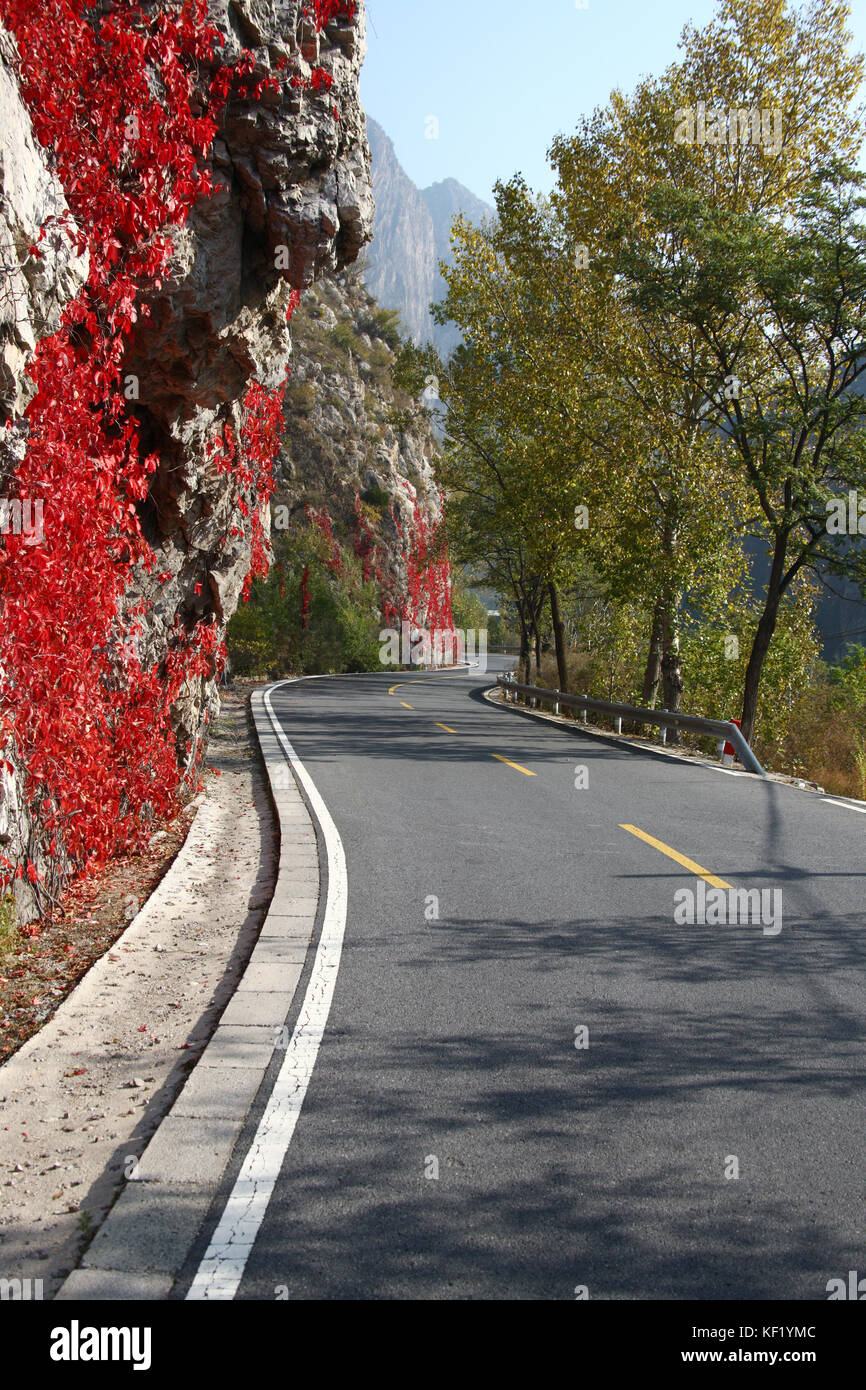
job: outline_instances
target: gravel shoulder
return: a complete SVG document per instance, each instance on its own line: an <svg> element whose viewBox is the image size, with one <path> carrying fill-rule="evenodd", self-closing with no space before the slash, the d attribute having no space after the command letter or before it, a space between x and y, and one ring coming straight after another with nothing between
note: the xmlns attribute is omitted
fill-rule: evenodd
<svg viewBox="0 0 866 1390"><path fill-rule="evenodd" d="M253 949L273 893L278 849L274 814L249 713L248 692L239 686L226 694L209 749L209 763L216 771L196 800L196 816L173 865L126 930L88 972L36 1035L0 1068L0 1278L41 1279L43 1297L50 1298L80 1258L159 1123L170 1108L219 1021Z"/></svg>

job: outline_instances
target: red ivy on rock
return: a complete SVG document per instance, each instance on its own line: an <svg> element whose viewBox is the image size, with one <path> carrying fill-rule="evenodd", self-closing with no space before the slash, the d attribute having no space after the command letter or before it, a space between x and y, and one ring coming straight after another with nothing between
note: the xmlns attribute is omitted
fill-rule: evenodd
<svg viewBox="0 0 866 1390"><path fill-rule="evenodd" d="M451 632L454 628L451 599L451 571L445 543L443 517L434 522L416 498L412 498L412 523L405 532L395 508L391 509L392 518L403 547L407 576L407 590L405 595L389 595L387 610L402 622L431 631Z"/></svg>
<svg viewBox="0 0 866 1390"><path fill-rule="evenodd" d="M351 23L356 13L357 7L355 0L313 0L313 13L316 25L320 31L329 23L336 19L342 22ZM305 15L310 15L310 10L305 7L304 11Z"/></svg>
<svg viewBox="0 0 866 1390"><path fill-rule="evenodd" d="M28 447L13 484L21 498L44 498L43 538L7 535L0 550L0 739L11 739L26 776L25 792L40 842L77 869L139 841L150 817L174 810L180 777L170 712L184 685L219 672L224 658L215 623L176 624L163 666L143 668L138 653L144 602L123 608L136 565L152 571L155 559L141 532L137 510L159 461L144 452L120 384L125 343L139 317L149 312L142 295L160 287L170 251L168 224L183 225L196 201L210 192L210 176L200 165L216 134L218 115L229 95L250 95L237 81L252 68L247 54L233 70L219 69L202 110L198 72L212 64L222 36L207 21L206 0L188 0L175 8L146 13L130 0L115 0L110 13L97 17L84 0L0 0L0 17L19 43L21 89L40 143L50 150L75 223L70 232L89 257L88 283L64 312L60 331L39 343L30 369L38 391L28 410ZM226 424L219 447L221 461L234 472L239 511L251 518L252 575L267 572L262 513L272 490L271 465L279 443L282 394L252 383L243 404L239 442ZM200 749L187 744L185 773L193 777ZM0 864L0 889L7 887L12 866Z"/></svg>
<svg viewBox="0 0 866 1390"><path fill-rule="evenodd" d="M304 508L307 520L318 529L328 543L329 553L326 563L327 567L334 575L341 576L345 570L342 548L339 542L333 533L333 520L326 509L317 509L308 505Z"/></svg>

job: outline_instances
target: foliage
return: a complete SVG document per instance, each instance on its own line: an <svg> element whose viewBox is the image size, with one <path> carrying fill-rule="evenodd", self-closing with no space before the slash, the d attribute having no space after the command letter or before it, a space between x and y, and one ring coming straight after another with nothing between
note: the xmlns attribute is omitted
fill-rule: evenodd
<svg viewBox="0 0 866 1390"><path fill-rule="evenodd" d="M824 565L866 578L862 546L828 537L826 503L835 492L866 489L866 398L856 387L865 371L866 249L860 176L849 166L861 142L855 100L863 62L851 55L845 5L811 3L799 11L775 0L721 0L713 21L683 34L682 58L659 79L646 79L629 98L620 93L551 150L557 183L551 199L534 196L519 176L496 188L497 223L477 229L461 218L453 226L454 266L442 268L449 291L436 316L460 326L465 344L444 369L428 354L404 348L398 366L408 389L417 390L425 372L436 374L447 411L444 480L454 493L449 514L459 548L472 537L491 577L504 576L519 608L524 649L538 627L537 591L567 587L583 564L591 560L613 605L643 613L660 655L665 705L677 709L689 691L686 638L696 611L709 619L741 589L745 573L742 536L762 538L773 553L762 609L749 623L750 650L740 673L744 732L754 732L760 682L769 702L763 736L777 724L773 664L786 639L785 597L803 574ZM731 138L680 141L676 134L682 111L701 105L732 112ZM758 113L759 138L740 139L739 108ZM768 107L776 121L777 144L763 143ZM653 688L651 648L644 683ZM571 520L582 505L580 534Z"/></svg>
<svg viewBox="0 0 866 1390"><path fill-rule="evenodd" d="M272 679L292 674L373 670L379 669L379 604L376 583L363 579L363 563L316 526L280 537L276 545L274 564L267 580L254 583L250 604L236 613L228 626L228 648L233 670L238 675Z"/></svg>
<svg viewBox="0 0 866 1390"><path fill-rule="evenodd" d="M358 325L359 330L372 338L382 339L392 351L396 352L401 348L400 317L398 311L378 307L367 315L363 315L359 318Z"/></svg>
<svg viewBox="0 0 866 1390"><path fill-rule="evenodd" d="M205 0L190 0L157 11L122 0L101 11L78 0L54 0L36 7L27 0L0 0L0 17L18 41L21 87L38 139L48 151L73 216L68 229L79 250L89 254L89 278L80 295L65 309L60 330L39 344L30 367L38 391L28 410L29 446L11 486L18 496L44 498L44 539L32 545L26 537L5 536L0 554L0 683L3 699L0 748L12 741L35 831L51 863L0 863L0 891L13 875L52 879L140 842L152 817L174 809L182 771L187 785L195 778L201 746L176 749L170 714L181 689L218 673L224 660L215 623L176 618L167 659L157 667L142 665L139 653L146 608L128 596L137 566L153 572L157 559L142 535L139 512L159 460L144 447L120 384L125 345L137 321L149 312L145 296L163 284L171 248L168 227L184 225L197 200L210 194L210 177L202 166L228 100L256 100L282 80L275 72L250 85L255 60L246 51L232 68L219 64L220 34L209 23ZM217 467L227 474L235 509L232 533L249 537L252 559L249 582L268 568L262 516L271 488L271 464L277 448L282 395L251 382L245 398L216 428L211 446ZM315 0L316 23L350 19L355 7ZM325 88L327 75L288 77L296 85Z"/></svg>
<svg viewBox="0 0 866 1390"><path fill-rule="evenodd" d="M455 627L465 632L470 630L479 632L487 630L488 624L487 611L484 605L468 585L466 573L458 565L452 568L452 611Z"/></svg>

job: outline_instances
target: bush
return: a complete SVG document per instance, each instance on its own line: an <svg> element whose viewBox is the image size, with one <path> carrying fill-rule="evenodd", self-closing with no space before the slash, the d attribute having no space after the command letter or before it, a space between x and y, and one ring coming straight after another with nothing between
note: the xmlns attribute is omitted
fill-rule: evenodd
<svg viewBox="0 0 866 1390"><path fill-rule="evenodd" d="M227 637L227 645L233 674L244 677L265 677L271 666L272 646L270 629L264 613L258 606L251 602L241 606L230 621Z"/></svg>
<svg viewBox="0 0 866 1390"><path fill-rule="evenodd" d="M841 665L820 673L817 679L794 703L784 736L770 753L773 769L816 782L832 793L866 800L866 694L862 691L860 679L863 668L863 648L852 648Z"/></svg>
<svg viewBox="0 0 866 1390"><path fill-rule="evenodd" d="M359 321L359 329L372 338L382 339L394 353L398 352L402 342L400 330L400 317L397 311L382 308L378 308L373 311L361 317Z"/></svg>
<svg viewBox="0 0 866 1390"><path fill-rule="evenodd" d="M347 321L341 321L330 332L329 337L333 343L347 353L357 349L357 340L354 325Z"/></svg>
<svg viewBox="0 0 866 1390"><path fill-rule="evenodd" d="M377 485L373 485L360 494L361 501L382 511L386 510L391 504L391 495L385 490Z"/></svg>
<svg viewBox="0 0 866 1390"><path fill-rule="evenodd" d="M313 383L307 380L289 381L285 397L287 411L292 414L306 416L310 415L315 407L317 399L317 393Z"/></svg>
<svg viewBox="0 0 866 1390"><path fill-rule="evenodd" d="M6 969L6 958L12 954L17 947L18 935L15 920L15 907L12 895L0 893L0 969Z"/></svg>
<svg viewBox="0 0 866 1390"><path fill-rule="evenodd" d="M315 529L279 534L275 539L275 560L267 580L254 584L249 604L241 607L229 623L228 646L235 674L274 679L293 674L320 674L379 669L379 613L376 586L363 580L360 562L348 548L330 542Z"/></svg>

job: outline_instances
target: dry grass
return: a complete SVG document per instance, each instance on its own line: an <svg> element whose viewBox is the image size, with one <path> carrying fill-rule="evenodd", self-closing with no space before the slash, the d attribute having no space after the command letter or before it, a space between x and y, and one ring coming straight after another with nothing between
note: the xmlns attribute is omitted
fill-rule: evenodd
<svg viewBox="0 0 866 1390"><path fill-rule="evenodd" d="M806 692L795 708L786 737L775 747L762 748L758 741L758 752L772 769L816 782L833 794L866 800L866 707L840 707L838 697L829 687L819 687Z"/></svg>

